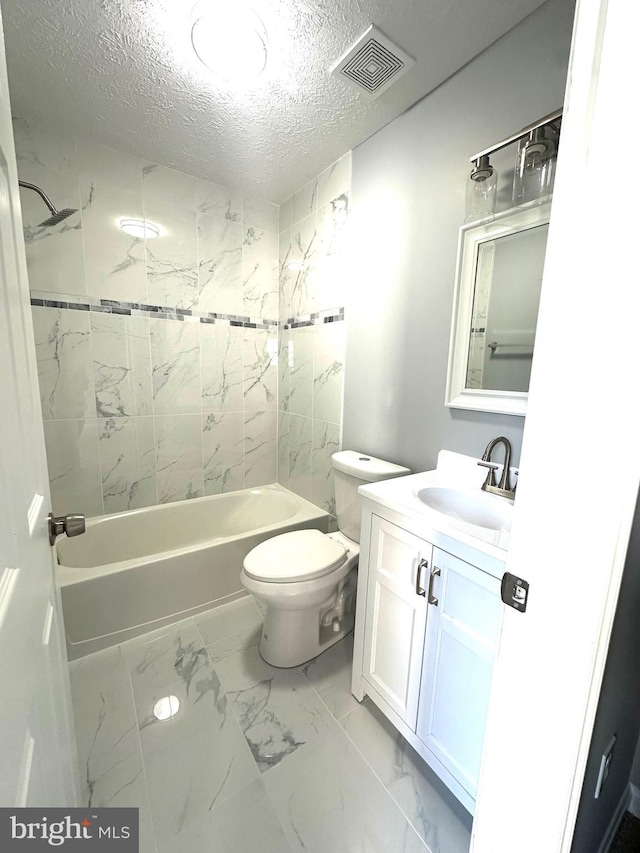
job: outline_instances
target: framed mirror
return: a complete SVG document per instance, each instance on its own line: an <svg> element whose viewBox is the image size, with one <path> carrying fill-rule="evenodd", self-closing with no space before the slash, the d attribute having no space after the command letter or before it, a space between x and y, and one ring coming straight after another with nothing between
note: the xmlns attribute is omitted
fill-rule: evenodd
<svg viewBox="0 0 640 853"><path fill-rule="evenodd" d="M525 415L527 402L551 202L517 207L498 214L489 222L465 225L460 230L446 397L446 406L518 415Z"/></svg>

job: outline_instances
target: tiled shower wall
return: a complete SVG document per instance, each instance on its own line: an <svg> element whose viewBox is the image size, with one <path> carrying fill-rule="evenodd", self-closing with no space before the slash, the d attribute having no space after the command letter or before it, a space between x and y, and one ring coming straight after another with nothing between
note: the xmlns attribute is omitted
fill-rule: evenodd
<svg viewBox="0 0 640 853"><path fill-rule="evenodd" d="M14 127L20 179L42 187L58 208L71 207L79 211L55 227L39 227L48 212L35 192L21 190L42 405L54 509L57 515L79 510L90 516L278 481L333 513L333 478L330 455L340 447L344 330L341 294L347 281L344 249L350 185L350 153L289 199L279 211L277 206L83 139L50 132L16 117ZM145 241L125 236L118 226L121 218L146 218L161 228L159 239ZM304 268L290 270L291 259Z"/></svg>
<svg viewBox="0 0 640 853"><path fill-rule="evenodd" d="M278 207L85 140L53 134L16 118L14 125L20 179L40 185L58 208L73 207L79 211L55 227L38 227L49 213L33 191L21 190L42 404L54 510L58 514L79 510L89 516L273 482L277 475L277 433ZM160 237L145 241L128 237L119 229L120 218L145 218L160 226Z"/></svg>
<svg viewBox="0 0 640 853"><path fill-rule="evenodd" d="M331 456L341 445L342 401L345 345L344 294L349 279L346 243L351 173L351 154L349 153L300 190L280 208L280 307L278 413L278 481L297 493L330 512L335 513Z"/></svg>

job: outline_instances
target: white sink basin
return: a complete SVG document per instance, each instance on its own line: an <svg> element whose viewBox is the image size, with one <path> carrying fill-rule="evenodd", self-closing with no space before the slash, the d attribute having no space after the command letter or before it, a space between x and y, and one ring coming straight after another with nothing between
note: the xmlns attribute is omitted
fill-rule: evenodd
<svg viewBox="0 0 640 853"><path fill-rule="evenodd" d="M497 531L510 531L513 511L513 502L505 498L490 494L479 489L463 489L435 486L422 488L417 494L418 498L429 508L459 522Z"/></svg>

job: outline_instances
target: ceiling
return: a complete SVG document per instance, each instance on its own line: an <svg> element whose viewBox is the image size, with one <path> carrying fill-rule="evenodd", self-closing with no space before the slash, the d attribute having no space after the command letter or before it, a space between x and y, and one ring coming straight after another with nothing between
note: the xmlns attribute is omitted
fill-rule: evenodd
<svg viewBox="0 0 640 853"><path fill-rule="evenodd" d="M244 89L220 81L197 60L190 43L190 16L193 0L4 0L2 6L13 113L35 123L84 136L179 170L280 203L345 152L362 142L429 92L539 6L540 0L248 0L264 21L269 37L269 59L264 74ZM330 68L373 22L417 61L415 67L373 102L329 74Z"/></svg>

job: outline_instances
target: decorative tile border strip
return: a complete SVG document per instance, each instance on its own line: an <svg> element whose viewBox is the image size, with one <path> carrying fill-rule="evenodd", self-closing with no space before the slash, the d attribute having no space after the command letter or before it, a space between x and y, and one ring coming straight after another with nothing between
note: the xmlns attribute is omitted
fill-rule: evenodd
<svg viewBox="0 0 640 853"><path fill-rule="evenodd" d="M308 326L320 325L344 320L344 307L327 309L323 311L289 318L282 323L276 320L215 312L206 313L187 309L106 299L68 294L55 294L62 298L52 299L53 294L40 291L31 291L31 306L47 307L68 310L77 310L131 316L148 317L187 322L199 322L205 324L225 324L265 330L276 328L287 330Z"/></svg>
<svg viewBox="0 0 640 853"><path fill-rule="evenodd" d="M293 329L308 326L321 325L327 323L344 321L344 307L339 308L334 308L297 317L288 318L285 322L280 324L280 327L285 330Z"/></svg>
<svg viewBox="0 0 640 853"><path fill-rule="evenodd" d="M38 295L31 295L31 306L47 307L68 310L77 310L120 315L144 317L209 324L215 323L267 330L277 328L278 324L277 320L214 312L200 312L189 309L95 298L73 296L65 300L48 298L52 295L39 292Z"/></svg>

